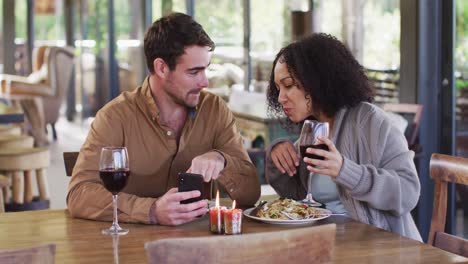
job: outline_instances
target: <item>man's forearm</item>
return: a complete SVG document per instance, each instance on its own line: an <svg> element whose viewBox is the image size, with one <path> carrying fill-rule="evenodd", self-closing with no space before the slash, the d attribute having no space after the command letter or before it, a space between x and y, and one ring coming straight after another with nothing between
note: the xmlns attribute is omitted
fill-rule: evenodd
<svg viewBox="0 0 468 264"><path fill-rule="evenodd" d="M112 197L111 193L106 190L101 184L88 182L77 185L77 186L69 191L68 198L68 209L73 217L105 221L112 221L113 216ZM119 221L133 223L150 223L150 213L151 205L155 202L156 198L149 198L139 197L135 195L124 193L119 193L118 200L119 208Z"/></svg>

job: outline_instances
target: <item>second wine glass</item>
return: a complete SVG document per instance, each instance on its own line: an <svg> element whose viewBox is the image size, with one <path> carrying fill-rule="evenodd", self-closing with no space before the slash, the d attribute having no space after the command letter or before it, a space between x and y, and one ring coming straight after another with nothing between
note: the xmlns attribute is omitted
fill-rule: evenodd
<svg viewBox="0 0 468 264"><path fill-rule="evenodd" d="M112 193L113 201L113 221L112 226L108 229L102 230L102 234L117 235L122 235L127 234L130 230L121 228L118 223L117 208L117 202L118 194L126 185L130 172L128 155L126 147L103 147L101 153L99 167L99 172L101 180L105 188Z"/></svg>
<svg viewBox="0 0 468 264"><path fill-rule="evenodd" d="M305 157L313 159L319 159L323 161L324 157L312 154L306 152L307 148L313 148L327 150L328 152L328 147L324 144L319 141L319 137L329 137L329 124L326 122L320 122L313 120L306 120L304 122L299 140L299 151L302 159ZM302 202L308 204L312 206L320 206L321 204L313 199L312 194L311 188L311 184L313 173L309 173L308 177L307 190L307 194L305 198Z"/></svg>

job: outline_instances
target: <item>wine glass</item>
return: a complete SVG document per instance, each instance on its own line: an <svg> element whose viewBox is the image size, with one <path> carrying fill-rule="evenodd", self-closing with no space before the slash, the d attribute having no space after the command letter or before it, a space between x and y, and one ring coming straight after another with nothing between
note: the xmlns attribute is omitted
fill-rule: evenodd
<svg viewBox="0 0 468 264"><path fill-rule="evenodd" d="M127 149L124 147L103 147L101 153L99 167L99 172L101 180L105 188L112 193L113 199L113 221L112 226L108 229L102 230L102 234L115 235L122 235L127 234L130 230L121 228L118 223L117 208L117 202L118 194L126 185L128 178L130 175L129 163Z"/></svg>
<svg viewBox="0 0 468 264"><path fill-rule="evenodd" d="M327 145L322 143L317 139L320 137L329 137L329 124L326 122L320 122L313 120L306 120L304 122L299 140L299 151L302 159L306 157L313 159L318 159L323 160L325 157L312 154L306 153L306 148L311 148L322 149L327 151L329 150ZM320 206L321 204L313 199L311 189L311 184L313 173L309 173L308 178L307 190L307 194L305 198L302 202L308 204L312 206Z"/></svg>

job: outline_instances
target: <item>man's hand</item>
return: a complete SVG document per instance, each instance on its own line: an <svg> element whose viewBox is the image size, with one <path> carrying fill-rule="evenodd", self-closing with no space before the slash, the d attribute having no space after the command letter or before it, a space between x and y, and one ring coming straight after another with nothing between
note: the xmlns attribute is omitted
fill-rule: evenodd
<svg viewBox="0 0 468 264"><path fill-rule="evenodd" d="M200 155L196 157L192 160L191 167L186 171L189 173L194 173L203 175L205 183L213 179L217 179L219 177L219 173L224 169L224 163L225 161L223 156L219 153L215 151L211 151L204 154Z"/></svg>
<svg viewBox="0 0 468 264"><path fill-rule="evenodd" d="M285 141L277 144L273 148L270 153L273 162L277 168L281 173L286 173L292 177L297 171L296 167L299 166L299 156L293 144L289 141Z"/></svg>
<svg viewBox="0 0 468 264"><path fill-rule="evenodd" d="M177 188L172 188L156 201L155 217L158 224L163 225L171 225L173 226L183 224L192 221L197 217L203 215L208 211L207 206L207 200L202 200L188 204L180 204L180 200L181 201L192 198L198 197L202 194L198 191L180 192L179 193Z"/></svg>

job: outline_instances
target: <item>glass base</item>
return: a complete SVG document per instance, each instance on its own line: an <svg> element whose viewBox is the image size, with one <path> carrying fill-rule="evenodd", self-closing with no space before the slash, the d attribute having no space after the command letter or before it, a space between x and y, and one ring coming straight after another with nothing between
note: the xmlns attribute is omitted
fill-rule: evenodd
<svg viewBox="0 0 468 264"><path fill-rule="evenodd" d="M301 202L310 206L319 207L322 205L322 204L318 202L313 199L311 194L309 193Z"/></svg>
<svg viewBox="0 0 468 264"><path fill-rule="evenodd" d="M124 229L119 226L115 227L115 226L110 227L112 228L101 230L102 234L109 235L124 235L128 234L129 230L128 229Z"/></svg>

